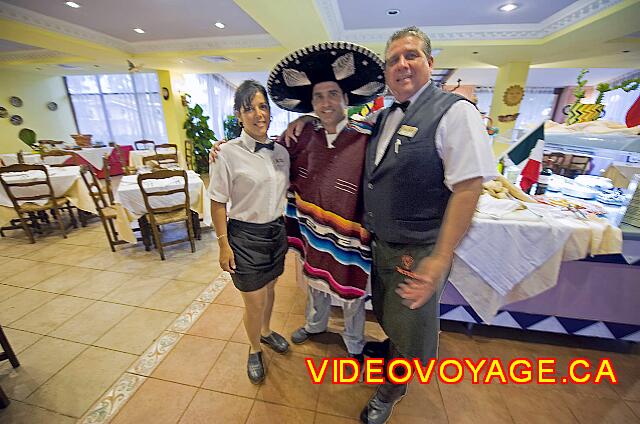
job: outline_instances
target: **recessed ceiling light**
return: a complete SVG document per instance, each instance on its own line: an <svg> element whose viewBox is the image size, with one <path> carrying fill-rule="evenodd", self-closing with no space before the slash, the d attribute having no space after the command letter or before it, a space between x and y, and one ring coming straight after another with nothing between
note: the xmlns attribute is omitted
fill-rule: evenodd
<svg viewBox="0 0 640 424"><path fill-rule="evenodd" d="M134 28L133 30L137 33L142 34L146 32L143 29L139 28Z"/></svg>
<svg viewBox="0 0 640 424"><path fill-rule="evenodd" d="M69 1L65 2L66 5L73 8L79 8L80 6L80 5L72 1Z"/></svg>
<svg viewBox="0 0 640 424"><path fill-rule="evenodd" d="M475 54L473 55L480 53L477 51L473 51L472 54Z"/></svg>
<svg viewBox="0 0 640 424"><path fill-rule="evenodd" d="M181 59L179 59L178 62L182 64L183 63L185 63L185 61Z"/></svg>
<svg viewBox="0 0 640 424"><path fill-rule="evenodd" d="M622 53L628 53L631 51L629 50L623 50Z"/></svg>
<svg viewBox="0 0 640 424"><path fill-rule="evenodd" d="M225 27L225 25L221 22L217 22L214 24L217 28L222 29L226 28Z"/></svg>
<svg viewBox="0 0 640 424"><path fill-rule="evenodd" d="M398 9L390 9L386 11L386 13L387 15L392 16L396 15L400 13L400 10Z"/></svg>
<svg viewBox="0 0 640 424"><path fill-rule="evenodd" d="M518 8L519 6L518 4L512 3L508 3L504 5L500 7L499 6L499 10L505 12L509 12L514 10Z"/></svg>
<svg viewBox="0 0 640 424"><path fill-rule="evenodd" d="M256 57L257 60L262 60L262 57Z"/></svg>

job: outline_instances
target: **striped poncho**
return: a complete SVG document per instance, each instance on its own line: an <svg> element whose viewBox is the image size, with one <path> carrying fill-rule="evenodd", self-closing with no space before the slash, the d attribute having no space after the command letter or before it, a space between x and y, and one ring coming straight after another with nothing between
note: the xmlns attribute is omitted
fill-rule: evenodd
<svg viewBox="0 0 640 424"><path fill-rule="evenodd" d="M303 270L309 284L316 289L336 295L345 300L359 298L366 294L366 287L371 266L370 237L362 225L363 203L360 188L362 177L366 144L370 132L360 124L349 123L338 135L334 143L334 148L328 148L324 130L308 123L295 145L290 148L291 164L291 187L287 209L287 232L290 247L299 253L303 263Z"/></svg>

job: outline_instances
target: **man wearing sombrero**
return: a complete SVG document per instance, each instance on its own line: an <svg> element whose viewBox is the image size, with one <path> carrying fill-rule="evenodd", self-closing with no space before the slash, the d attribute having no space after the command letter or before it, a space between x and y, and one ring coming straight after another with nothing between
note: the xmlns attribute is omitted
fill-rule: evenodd
<svg viewBox="0 0 640 424"><path fill-rule="evenodd" d="M332 298L343 307L345 328L343 339L350 355L363 362L364 330L365 317L364 302L371 260L368 232L362 226L363 205L360 187L363 174L366 146L370 131L366 124L347 121L346 105L360 105L373 100L384 91L383 64L376 54L361 46L344 42L327 42L301 49L284 58L271 72L267 85L272 100L280 107L289 111L305 113L313 112L319 117L319 123L306 123L296 143L289 149L291 160L291 197L287 211L289 243L299 254L302 266L298 276L307 284L308 295L305 325L296 330L291 337L293 343L302 344L313 335L324 332L327 328Z"/></svg>

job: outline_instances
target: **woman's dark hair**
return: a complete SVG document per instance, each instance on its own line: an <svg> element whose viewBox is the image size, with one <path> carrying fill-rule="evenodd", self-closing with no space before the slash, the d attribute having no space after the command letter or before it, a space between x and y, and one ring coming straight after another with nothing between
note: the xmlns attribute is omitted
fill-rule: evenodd
<svg viewBox="0 0 640 424"><path fill-rule="evenodd" d="M246 80L240 84L235 93L234 100L234 110L238 115L242 107L243 108L250 109L251 107L251 103L254 97L258 92L262 93L268 105L268 97L266 89L258 82L254 80Z"/></svg>

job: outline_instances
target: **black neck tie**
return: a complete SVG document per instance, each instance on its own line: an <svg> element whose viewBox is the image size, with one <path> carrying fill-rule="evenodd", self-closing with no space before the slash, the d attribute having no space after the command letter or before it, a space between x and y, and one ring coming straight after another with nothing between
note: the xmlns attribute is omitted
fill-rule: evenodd
<svg viewBox="0 0 640 424"><path fill-rule="evenodd" d="M403 113L407 111L405 110L409 107L410 101L407 100L407 101L401 103L397 102L394 102L390 107L390 111L392 112L397 109L400 108L403 112Z"/></svg>
<svg viewBox="0 0 640 424"><path fill-rule="evenodd" d="M274 148L274 142L266 143L257 143L256 141L254 152L256 152L257 153L260 149L265 148L269 150L273 150Z"/></svg>

